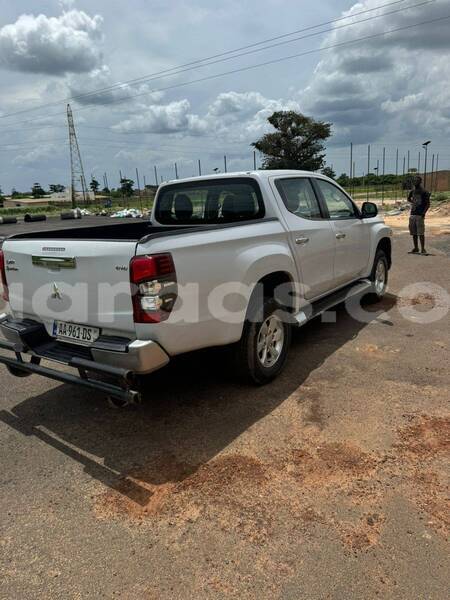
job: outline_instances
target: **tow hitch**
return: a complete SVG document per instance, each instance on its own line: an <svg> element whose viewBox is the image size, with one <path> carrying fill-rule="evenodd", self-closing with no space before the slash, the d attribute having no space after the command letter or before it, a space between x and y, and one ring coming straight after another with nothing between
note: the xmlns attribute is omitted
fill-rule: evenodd
<svg viewBox="0 0 450 600"><path fill-rule="evenodd" d="M36 374L65 383L73 384L105 393L110 400L110 404L116 407L140 403L140 393L135 389L136 385L134 374L126 369L119 368L76 357L71 358L67 364L78 371L78 375L67 373L40 365L41 357L35 354L31 355L30 361L25 361L23 355L27 350L23 345L5 340L0 340L0 348L11 351L15 354L15 358L0 355L0 363L5 364L10 372L17 376L26 376L32 374ZM111 383L92 378L89 373L94 373L106 376L118 383Z"/></svg>

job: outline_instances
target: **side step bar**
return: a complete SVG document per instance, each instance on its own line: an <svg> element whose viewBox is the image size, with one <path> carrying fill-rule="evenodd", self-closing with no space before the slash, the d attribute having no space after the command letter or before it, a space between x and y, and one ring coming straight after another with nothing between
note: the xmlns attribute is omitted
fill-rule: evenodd
<svg viewBox="0 0 450 600"><path fill-rule="evenodd" d="M296 325L300 326L306 323L312 319L322 314L331 308L345 301L354 296L361 295L368 292L372 287L372 281L364 279L352 284L317 301L312 303L294 315L294 318Z"/></svg>
<svg viewBox="0 0 450 600"><path fill-rule="evenodd" d="M100 365L92 361L79 358L72 358L68 365L78 370L78 376L51 368L44 367L39 364L40 358L34 355L31 358L31 362L25 362L21 354L24 350L23 346L4 340L0 340L0 348L15 352L15 359L0 354L0 362L10 368L18 370L28 374L38 374L57 381L73 384L99 391L130 404L138 403L140 399L140 393L129 388L132 383L132 372L107 365ZM112 377L118 380L117 384L105 382L89 378L88 371Z"/></svg>

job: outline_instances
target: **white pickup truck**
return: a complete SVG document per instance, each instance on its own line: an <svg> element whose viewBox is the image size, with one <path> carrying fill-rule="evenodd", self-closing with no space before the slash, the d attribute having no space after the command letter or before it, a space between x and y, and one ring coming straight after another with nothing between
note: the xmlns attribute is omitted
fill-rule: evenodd
<svg viewBox="0 0 450 600"><path fill-rule="evenodd" d="M9 314L0 315L0 328L5 338L0 347L15 354L1 354L0 359L14 375L25 376L33 373L103 391L120 404L139 400L137 377L165 366L176 355L202 348L235 344L236 369L258 384L266 383L280 373L287 359L292 326L299 326L353 295L368 293L379 300L385 292L391 260L391 230L385 225L373 203L365 202L360 210L345 191L332 180L314 172L280 170L233 173L171 181L158 188L150 221L19 234L6 239L0 253L0 266L5 298L9 303ZM74 367L75 372L41 365L41 359Z"/></svg>

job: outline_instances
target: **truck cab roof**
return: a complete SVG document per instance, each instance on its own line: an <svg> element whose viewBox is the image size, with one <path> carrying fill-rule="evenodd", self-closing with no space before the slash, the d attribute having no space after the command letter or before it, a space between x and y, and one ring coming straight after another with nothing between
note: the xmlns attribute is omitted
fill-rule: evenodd
<svg viewBox="0 0 450 600"><path fill-rule="evenodd" d="M318 176L327 180L327 177L319 173L303 170L292 170L284 169L286 170L279 169L281 170L257 170L241 171L222 173L218 173L192 177L175 179L167 181L161 184L160 188L165 185L172 185L176 183L185 183L205 180L229 178L244 177L250 177L257 178L261 180L266 180L274 176Z"/></svg>

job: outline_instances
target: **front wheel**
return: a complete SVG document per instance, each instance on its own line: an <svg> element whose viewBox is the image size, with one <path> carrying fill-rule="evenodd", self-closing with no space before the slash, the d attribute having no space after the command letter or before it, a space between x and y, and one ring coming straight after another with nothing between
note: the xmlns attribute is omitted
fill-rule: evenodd
<svg viewBox="0 0 450 600"><path fill-rule="evenodd" d="M283 311L273 298L265 298L261 315L258 319L248 319L245 323L242 337L238 345L235 357L235 362L238 373L246 380L261 385L270 382L281 372L285 365L291 340L291 326L283 316Z"/></svg>
<svg viewBox="0 0 450 600"><path fill-rule="evenodd" d="M372 270L370 277L370 280L372 284L372 292L367 295L367 299L372 302L378 302L383 298L387 290L388 278L388 263L386 255L383 250L379 249L376 253Z"/></svg>

